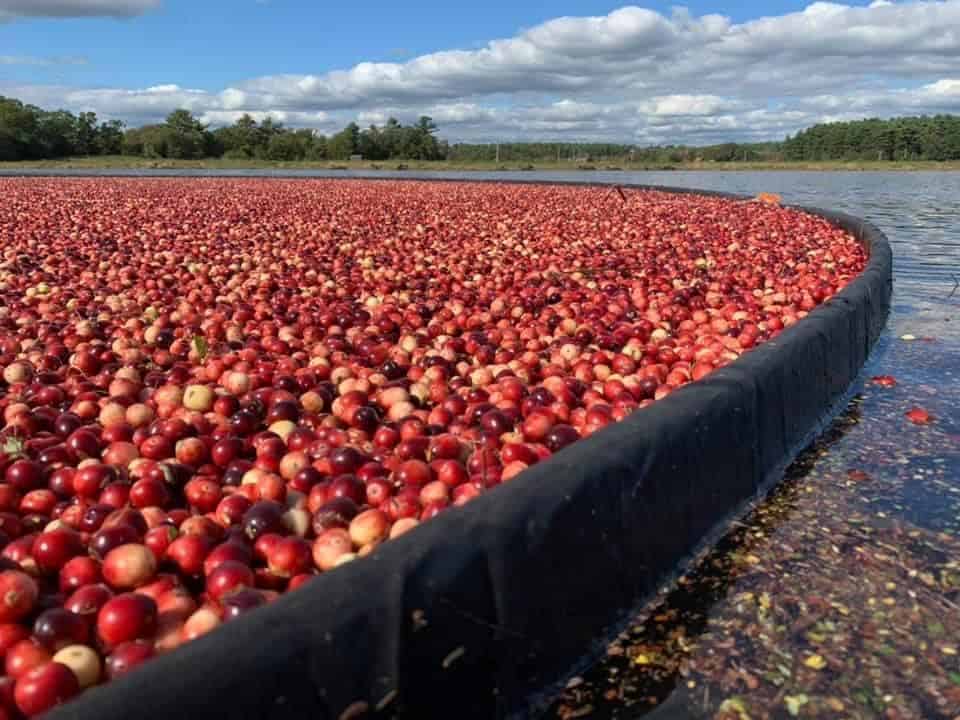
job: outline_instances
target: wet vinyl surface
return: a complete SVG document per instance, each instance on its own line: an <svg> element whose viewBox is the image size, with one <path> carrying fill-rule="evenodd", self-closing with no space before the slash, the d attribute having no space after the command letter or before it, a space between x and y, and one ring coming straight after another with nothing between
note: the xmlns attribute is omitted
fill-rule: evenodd
<svg viewBox="0 0 960 720"><path fill-rule="evenodd" d="M780 191L785 201L841 209L871 220L887 233L895 253L894 305L888 327L861 378L846 412L790 467L782 484L673 587L666 589L607 651L607 659L573 680L546 715L552 718L955 718L960 717L960 341L960 288L960 175L794 174L730 177L727 182L698 185L745 192Z"/></svg>
<svg viewBox="0 0 960 720"><path fill-rule="evenodd" d="M470 178L661 184L745 193L778 192L785 202L842 210L871 220L889 236L895 255L893 308L887 330L857 384L846 412L796 461L767 500L731 528L725 537L676 584L665 589L606 652L606 659L570 681L568 688L544 714L544 718L650 719L691 718L960 718L960 337L960 173L673 172L663 173L497 173L463 173ZM450 173L382 173L410 178L455 177ZM350 172L301 174L350 177Z"/></svg>

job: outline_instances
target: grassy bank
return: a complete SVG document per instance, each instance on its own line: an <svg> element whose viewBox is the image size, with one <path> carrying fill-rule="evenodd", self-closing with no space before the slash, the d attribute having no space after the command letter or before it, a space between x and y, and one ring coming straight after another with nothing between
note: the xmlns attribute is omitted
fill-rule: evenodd
<svg viewBox="0 0 960 720"><path fill-rule="evenodd" d="M153 159L129 156L93 156L51 160L12 162L0 162L0 170L33 169L94 169L98 170L121 169L194 169L217 170L261 169L276 170L347 170L506 171L528 170L585 171L658 171L662 170L733 171L800 170L813 171L960 171L960 161L939 162L927 161L896 161L874 162L865 161L781 162L687 162L668 165L624 162L615 160L586 163L570 161L539 161L532 163L511 161L462 163L445 161L301 161L287 162L250 159L246 160L215 158L199 160L181 160Z"/></svg>

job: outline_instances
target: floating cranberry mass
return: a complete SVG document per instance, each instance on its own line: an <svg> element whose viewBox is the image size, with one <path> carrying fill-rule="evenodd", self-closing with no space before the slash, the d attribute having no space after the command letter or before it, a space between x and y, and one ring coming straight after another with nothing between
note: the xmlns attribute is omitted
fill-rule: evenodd
<svg viewBox="0 0 960 720"><path fill-rule="evenodd" d="M135 667L360 557L434 516L510 481L564 448L704 377L778 334L843 288L864 267L865 254L854 238L821 219L765 201L750 202L649 191L560 186L362 181L0 179L0 411L0 643L6 675L0 681L0 716L34 715Z"/></svg>

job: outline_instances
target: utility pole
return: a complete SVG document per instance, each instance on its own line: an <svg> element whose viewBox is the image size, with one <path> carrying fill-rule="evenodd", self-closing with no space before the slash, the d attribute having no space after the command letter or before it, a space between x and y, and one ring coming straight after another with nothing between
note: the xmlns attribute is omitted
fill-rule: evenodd
<svg viewBox="0 0 960 720"><path fill-rule="evenodd" d="M500 145L498 141L496 144L496 158L495 162L499 164L500 160Z"/></svg>

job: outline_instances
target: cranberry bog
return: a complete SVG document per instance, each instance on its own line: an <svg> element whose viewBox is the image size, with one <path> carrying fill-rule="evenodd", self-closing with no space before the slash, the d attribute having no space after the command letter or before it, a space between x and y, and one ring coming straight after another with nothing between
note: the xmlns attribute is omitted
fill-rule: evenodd
<svg viewBox="0 0 960 720"><path fill-rule="evenodd" d="M536 709L538 696L583 662L733 517L761 496L843 403L885 322L890 302L891 254L885 239L871 224L842 214L781 207L772 196L752 199L635 187L408 181L0 179L2 476L0 487L0 645L4 653L0 708L8 717L39 715L66 701L58 717L507 717Z"/></svg>

